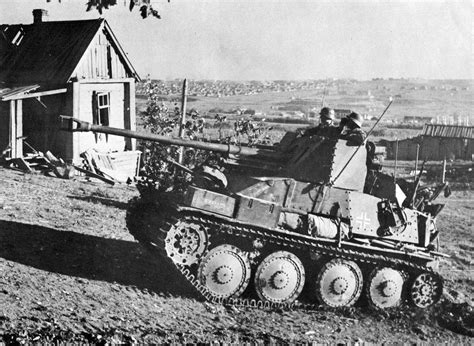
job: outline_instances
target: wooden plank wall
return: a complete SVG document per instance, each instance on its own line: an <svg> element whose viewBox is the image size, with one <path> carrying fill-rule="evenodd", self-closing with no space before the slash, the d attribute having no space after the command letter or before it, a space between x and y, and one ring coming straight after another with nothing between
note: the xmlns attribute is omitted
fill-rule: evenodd
<svg viewBox="0 0 474 346"><path fill-rule="evenodd" d="M430 137L426 136L420 146L420 160L442 160L446 157L448 159L453 159L472 160L474 152L474 141L470 140L455 138L450 138ZM416 160L416 147L417 141L409 139L399 141L398 160ZM387 159L395 159L396 144L395 142L390 142L387 154Z"/></svg>
<svg viewBox="0 0 474 346"><path fill-rule="evenodd" d="M469 150L473 146L468 144L470 140L458 138L449 138L429 137L425 137L423 143L422 151L425 158L437 160L442 160L446 157L448 160L453 159L471 160L473 153Z"/></svg>
<svg viewBox="0 0 474 346"><path fill-rule="evenodd" d="M125 68L116 52L104 33L100 32L94 39L91 45L84 55L72 76L78 79L107 79L112 78L114 79L127 78L127 74Z"/></svg>

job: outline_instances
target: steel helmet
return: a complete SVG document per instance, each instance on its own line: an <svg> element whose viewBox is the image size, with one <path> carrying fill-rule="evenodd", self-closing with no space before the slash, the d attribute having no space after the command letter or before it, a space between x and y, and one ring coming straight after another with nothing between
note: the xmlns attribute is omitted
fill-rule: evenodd
<svg viewBox="0 0 474 346"><path fill-rule="evenodd" d="M362 127L363 118L362 117L360 114L353 112L346 117L350 120L360 128L361 127Z"/></svg>
<svg viewBox="0 0 474 346"><path fill-rule="evenodd" d="M332 120L336 119L335 118L334 110L328 107L323 107L320 112L320 117Z"/></svg>

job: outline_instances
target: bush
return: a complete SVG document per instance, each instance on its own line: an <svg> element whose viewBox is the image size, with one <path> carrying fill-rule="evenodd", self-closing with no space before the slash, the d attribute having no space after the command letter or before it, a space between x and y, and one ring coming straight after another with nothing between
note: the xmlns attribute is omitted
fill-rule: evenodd
<svg viewBox="0 0 474 346"><path fill-rule="evenodd" d="M180 147L173 145L168 145L150 141L142 141L141 148L144 153L143 158L142 179L136 184L143 199L155 196L157 192L183 191L190 181L191 175L177 165L179 157ZM243 118L236 121L233 125L229 124L226 117L216 114L215 118L216 122L213 127L218 129L216 140L223 143L252 145L267 144L272 140L268 134L271 128L266 125L263 120L256 122L249 118ZM156 88L150 80L145 87L148 98L146 110L141 113L143 120L144 128L155 134L169 136L178 133L181 112L176 103L172 109L168 108L161 100ZM183 151L183 165L192 170L204 164L217 165L221 160L221 156L208 151L185 147ZM184 130L184 138L192 140L203 140L206 135L204 129L209 128L196 110L192 110L186 114L186 122ZM231 129L232 133L224 135L224 129Z"/></svg>
<svg viewBox="0 0 474 346"><path fill-rule="evenodd" d="M137 186L142 196L155 193L174 190L178 191L184 189L191 176L175 164L179 158L180 147L149 141L144 141L140 143L143 154L143 167L141 172L143 177L138 183ZM161 100L160 96L151 82L149 80L145 88L148 95L147 107L141 115L145 129L154 134L169 136L177 133L180 125L181 112L176 103L173 109L169 109ZM187 119L184 129L184 138L196 140L203 131L204 127L204 119L199 115L197 111L193 110L187 114ZM208 153L201 150L190 148L183 148L183 164L192 169L206 161L208 158Z"/></svg>

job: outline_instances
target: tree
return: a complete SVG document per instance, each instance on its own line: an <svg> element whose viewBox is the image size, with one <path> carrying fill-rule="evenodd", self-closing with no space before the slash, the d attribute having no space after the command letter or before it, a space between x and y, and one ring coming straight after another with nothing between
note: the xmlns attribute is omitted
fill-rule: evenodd
<svg viewBox="0 0 474 346"><path fill-rule="evenodd" d="M129 8L132 12L134 8L138 8L138 10L142 18L144 19L150 16L160 19L161 17L159 13L151 4L151 0L129 0L124 0L124 6L129 1ZM105 9L106 10L113 6L117 5L117 0L88 0L86 4L86 11L89 11L95 8L101 15ZM46 0L46 2L51 2L51 0ZM57 0L60 2L62 0ZM166 0L169 2L171 0Z"/></svg>

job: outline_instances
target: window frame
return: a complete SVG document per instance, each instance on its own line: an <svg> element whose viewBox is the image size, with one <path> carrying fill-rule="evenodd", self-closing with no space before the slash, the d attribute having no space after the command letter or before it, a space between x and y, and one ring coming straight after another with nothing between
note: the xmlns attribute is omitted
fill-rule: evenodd
<svg viewBox="0 0 474 346"><path fill-rule="evenodd" d="M110 122L110 92L97 92L97 104L96 104L98 115L97 120L98 118L98 125L105 126L109 126ZM105 101L101 104L102 102L100 101Z"/></svg>
<svg viewBox="0 0 474 346"><path fill-rule="evenodd" d="M93 124L103 126L109 126L110 122L110 112L111 108L110 99L110 91L93 91L92 114L93 112ZM96 132L95 135L96 144L100 137ZM108 141L108 134L105 134L106 143Z"/></svg>

